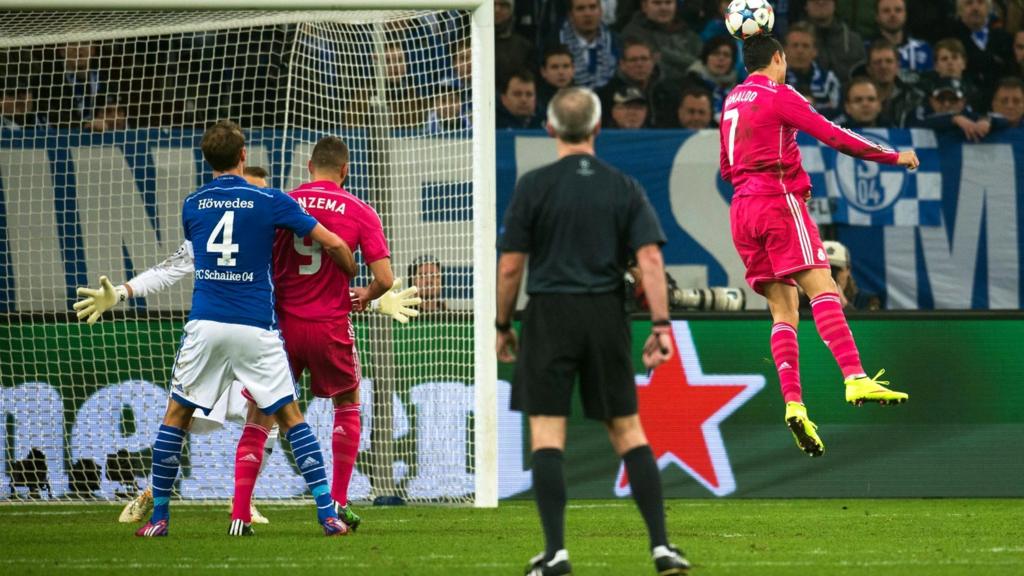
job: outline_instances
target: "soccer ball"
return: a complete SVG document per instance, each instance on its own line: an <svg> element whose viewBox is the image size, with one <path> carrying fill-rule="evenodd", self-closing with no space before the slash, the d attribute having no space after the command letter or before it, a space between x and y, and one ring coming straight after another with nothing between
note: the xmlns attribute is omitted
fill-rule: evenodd
<svg viewBox="0 0 1024 576"><path fill-rule="evenodd" d="M774 13L773 9L767 0L733 0L728 7L725 19L726 29L736 38L745 39L762 34L770 34L774 25Z"/></svg>

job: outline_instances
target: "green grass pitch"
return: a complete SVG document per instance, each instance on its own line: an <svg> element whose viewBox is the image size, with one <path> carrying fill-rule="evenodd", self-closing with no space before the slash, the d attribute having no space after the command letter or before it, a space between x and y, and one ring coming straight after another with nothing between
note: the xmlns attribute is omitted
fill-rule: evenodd
<svg viewBox="0 0 1024 576"><path fill-rule="evenodd" d="M272 524L257 526L255 538L229 538L227 506L172 504L171 536L149 541L131 536L135 526L116 523L120 505L0 505L0 574L317 574L521 574L525 561L542 547L539 524L531 501L504 502L498 509L423 507L388 508L358 507L365 521L356 535L325 539L313 519L313 506L260 506ZM1024 500L674 500L667 502L670 535L695 564L694 575L929 575L1024 575ZM631 501L570 501L567 544L577 575L646 575L654 573L646 552L645 528Z"/></svg>

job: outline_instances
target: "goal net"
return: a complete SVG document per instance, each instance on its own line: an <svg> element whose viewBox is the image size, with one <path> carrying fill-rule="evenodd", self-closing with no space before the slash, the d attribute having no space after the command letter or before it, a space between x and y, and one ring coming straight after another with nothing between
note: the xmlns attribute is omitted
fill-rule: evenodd
<svg viewBox="0 0 1024 576"><path fill-rule="evenodd" d="M77 286L95 286L101 274L120 284L170 256L182 242L181 200L213 176L197 148L204 128L221 118L237 121L246 132L249 165L267 169L269 186L288 190L307 180L306 164L315 141L328 134L342 137L350 148L351 169L345 188L377 209L389 240L396 277L420 286L425 302L422 315L407 325L364 313L353 316L364 381L360 390L363 424L357 468L349 491L353 501L398 497L411 502L496 504L494 362L479 356L493 343L493 200L490 108L494 88L479 58L490 47L480 30L481 14L468 9L353 11L151 11L5 12L0 19L0 423L0 499L124 498L148 484L151 447L164 410L171 367L191 300L191 278L158 295L128 301L91 328L69 314ZM235 445L242 425L231 422L218 431L190 435L175 492L182 499L223 499L232 496ZM279 441L256 486L256 498L297 498L307 491L287 447ZM302 381L299 402L330 460L333 409L329 400L313 398ZM354 285L368 284L365 270Z"/></svg>

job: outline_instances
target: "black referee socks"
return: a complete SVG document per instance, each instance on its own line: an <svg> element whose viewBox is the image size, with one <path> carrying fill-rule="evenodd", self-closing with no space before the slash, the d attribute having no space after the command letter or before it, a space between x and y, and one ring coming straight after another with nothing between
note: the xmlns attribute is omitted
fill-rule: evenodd
<svg viewBox="0 0 1024 576"><path fill-rule="evenodd" d="M645 521L649 533L651 548L668 544L666 532L661 480L659 471L651 449L648 444L634 448L622 456L627 473L631 490L634 499Z"/></svg>
<svg viewBox="0 0 1024 576"><path fill-rule="evenodd" d="M564 548L565 509L567 498L564 471L564 461L562 449L546 448L532 452L532 476L534 493L545 536L546 544L545 560L552 558L556 552Z"/></svg>

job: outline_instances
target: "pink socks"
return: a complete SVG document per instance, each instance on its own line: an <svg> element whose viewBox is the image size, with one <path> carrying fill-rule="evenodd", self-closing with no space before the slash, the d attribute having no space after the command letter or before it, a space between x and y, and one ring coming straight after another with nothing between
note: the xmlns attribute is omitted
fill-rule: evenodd
<svg viewBox="0 0 1024 576"><path fill-rule="evenodd" d="M255 484L260 470L264 454L264 447L270 432L265 428L255 424L246 424L237 446L235 464L235 489L232 507L232 519L240 519L247 523L251 523L251 514L250 507Z"/></svg>
<svg viewBox="0 0 1024 576"><path fill-rule="evenodd" d="M780 322L773 325L771 333L771 348L779 378L781 391L785 402L802 402L799 368L799 350L796 329L788 323Z"/></svg>
<svg viewBox="0 0 1024 576"><path fill-rule="evenodd" d="M333 462L332 497L337 503L343 506L348 504L347 491L358 452L361 431L360 404L356 403L341 406L335 408L332 438Z"/></svg>
<svg viewBox="0 0 1024 576"><path fill-rule="evenodd" d="M820 336L835 358L842 372L845 380L855 376L864 376L864 371L860 361L859 353L848 325L838 294L834 293L823 293L810 301L815 323Z"/></svg>

